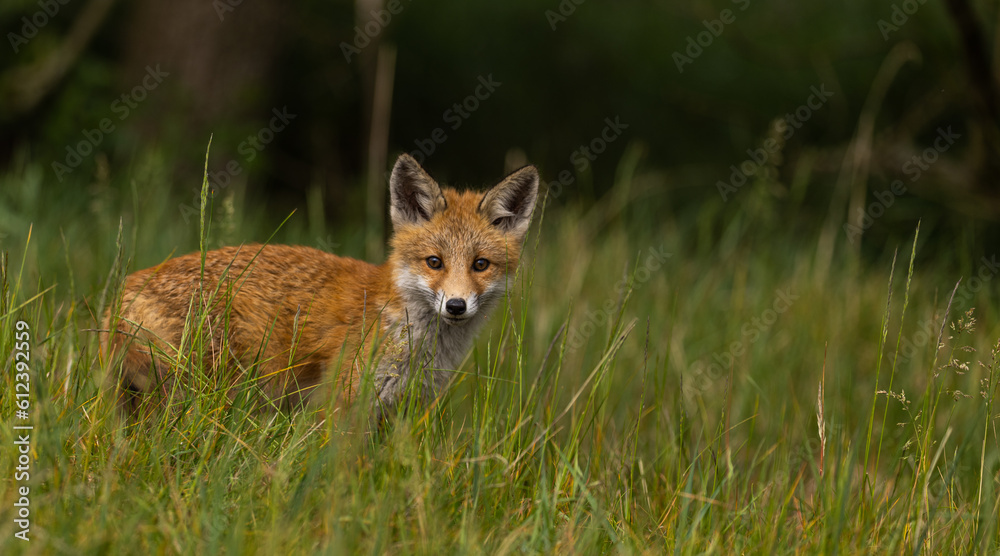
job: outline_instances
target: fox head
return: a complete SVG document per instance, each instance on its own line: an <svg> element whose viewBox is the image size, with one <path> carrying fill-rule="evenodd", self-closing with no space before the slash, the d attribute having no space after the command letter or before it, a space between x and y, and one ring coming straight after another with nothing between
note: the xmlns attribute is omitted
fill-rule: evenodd
<svg viewBox="0 0 1000 556"><path fill-rule="evenodd" d="M395 286L408 310L438 317L448 325L464 326L483 314L501 298L507 284L508 274L515 270L536 201L539 179L537 170L531 165L515 171L485 193L472 191L459 192L449 188L442 188L406 153L397 159L390 178L390 213L394 231L391 243L392 253L389 260Z"/></svg>

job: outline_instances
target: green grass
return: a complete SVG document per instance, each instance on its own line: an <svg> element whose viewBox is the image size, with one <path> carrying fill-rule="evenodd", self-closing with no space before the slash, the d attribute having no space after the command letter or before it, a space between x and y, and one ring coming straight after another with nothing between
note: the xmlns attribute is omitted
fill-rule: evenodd
<svg viewBox="0 0 1000 556"><path fill-rule="evenodd" d="M565 191L537 221L508 304L497 311L441 401L404 417L380 439L363 433L364 411L336 422L315 410L292 413L256 412L195 380L184 411L126 429L101 391L106 363L100 360L95 329L124 273L205 246L269 238L284 215L268 215L230 191L215 201L204 234L195 218L185 224L162 177L165 162L151 155L137 161L120 183L101 178L58 199L44 194L45 168L22 158L0 184L0 247L10 252L0 310L1 414L0 554L211 553L577 553L772 554L996 553L1000 548L1000 460L996 400L999 323L994 281L970 296L967 285L949 302L957 278L973 274L983 253L959 246L953 258L924 256L926 230L862 258L839 237L829 265L821 264L821 226L795 218L800 206L770 197L759 183L725 206L718 199L675 211L668 204L669 179L624 165L612 194L590 208ZM14 482L14 330L19 319L31 326L31 479ZM329 230L314 209L291 217L276 233L276 242L316 244L335 238L343 254L359 256L363 239L351 230ZM14 539L15 486L30 486L31 542Z"/></svg>

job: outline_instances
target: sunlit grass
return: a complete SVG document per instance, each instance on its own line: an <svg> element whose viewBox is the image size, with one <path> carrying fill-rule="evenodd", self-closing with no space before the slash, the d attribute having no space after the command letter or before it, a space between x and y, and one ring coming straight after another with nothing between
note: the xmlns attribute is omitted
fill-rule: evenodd
<svg viewBox="0 0 1000 556"><path fill-rule="evenodd" d="M335 417L326 406L291 413L258 411L201 382L181 390L184 409L126 428L101 390L107 364L98 351L99 316L124 274L168 257L225 243L220 235L261 242L271 235L237 198L217 198L203 232L195 219L185 224L156 173L161 162L150 154L123 184L98 183L76 197L46 200L28 160L0 180L0 205L20 218L1 224L2 248L10 252L0 310L0 355L5 367L0 414L12 415L14 328L17 319L31 324L32 384L31 543L13 538L14 470L12 427L0 427L5 487L0 496L0 552L36 553L457 553L565 552L780 553L990 553L999 550L1000 445L997 438L997 304L987 288L948 300L961 274L950 261L923 260L917 234L864 263L849 249L838 250L828 273L814 270L819 231L790 235L774 224L788 207L746 191L746 208L703 206L692 215L651 212L657 177L623 172L609 197L585 211L567 193L550 203L527 243L527 253L507 304L497 310L443 398L402 417L381 435L366 434L364 409ZM274 241L317 245L330 234L304 216L292 215ZM361 238L347 230L335 236L349 255L360 252Z"/></svg>

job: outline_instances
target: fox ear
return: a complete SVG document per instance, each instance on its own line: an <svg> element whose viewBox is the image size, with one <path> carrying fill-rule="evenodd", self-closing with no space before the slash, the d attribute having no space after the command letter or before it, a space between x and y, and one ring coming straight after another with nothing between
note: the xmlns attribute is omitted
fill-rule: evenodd
<svg viewBox="0 0 1000 556"><path fill-rule="evenodd" d="M417 224L430 220L433 215L446 208L446 203L439 186L421 167L409 154L401 154L395 164L390 177L390 214L394 228L409 224Z"/></svg>
<svg viewBox="0 0 1000 556"><path fill-rule="evenodd" d="M529 226L532 212L536 202L539 179L537 169L533 166L527 166L512 173L487 192L480 203L479 210L490 222L504 233L514 235L520 241L525 235Z"/></svg>

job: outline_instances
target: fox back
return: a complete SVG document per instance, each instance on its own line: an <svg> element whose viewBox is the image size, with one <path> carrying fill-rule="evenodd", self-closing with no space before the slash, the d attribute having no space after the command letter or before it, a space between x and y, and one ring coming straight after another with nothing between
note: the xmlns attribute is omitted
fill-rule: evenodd
<svg viewBox="0 0 1000 556"><path fill-rule="evenodd" d="M340 405L356 400L366 375L372 382L377 416L393 410L408 387L414 387L425 396L433 396L449 381L450 371L460 363L489 311L500 301L516 268L537 196L538 174L533 166L517 170L485 193L441 188L409 155L399 157L390 176L390 212L393 228L388 261L376 265L300 246L246 245L210 251L185 255L127 276L119 309L105 315L106 351L112 359L111 379L120 407L134 417L144 401L162 403L197 362L233 394L246 387L259 392L268 401L287 408L332 394ZM193 338L200 338L200 349L193 349Z"/></svg>

